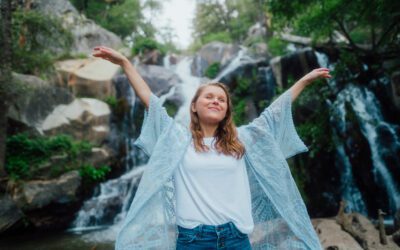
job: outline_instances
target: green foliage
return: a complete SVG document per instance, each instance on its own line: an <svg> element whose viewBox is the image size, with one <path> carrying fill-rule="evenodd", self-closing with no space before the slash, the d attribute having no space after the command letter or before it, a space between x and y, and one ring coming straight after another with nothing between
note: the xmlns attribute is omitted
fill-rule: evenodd
<svg viewBox="0 0 400 250"><path fill-rule="evenodd" d="M327 0L323 1L319 0L268 0L266 4L270 13L272 13L272 26L274 30L282 31L285 28L290 28L293 34L310 37L316 42L322 42L331 41L337 32L348 41L342 44L342 49L350 49L350 52L365 58L363 63L372 64L381 64L383 60L397 57L400 50L400 39L398 26L400 14L400 2L396 0L375 1L371 0L366 1L362 0L349 1L345 0ZM367 60L372 57L374 60Z"/></svg>
<svg viewBox="0 0 400 250"><path fill-rule="evenodd" d="M261 19L259 17L265 15L265 9L260 1L244 0L240 0L230 1L226 0L222 1L218 0L210 0L208 1L201 1L197 2L196 11L196 15L193 22L194 26L195 45L191 47L202 47L200 46L212 41L233 42L242 42L246 39L248 28Z"/></svg>
<svg viewBox="0 0 400 250"><path fill-rule="evenodd" d="M143 36L154 37L155 29L150 23L145 21L142 10L147 9L156 11L161 8L159 1L152 0L143 1L143 3L139 0L126 0L104 1L106 0L98 1L88 1L73 0L71 1L75 6L76 8L82 12L89 18L106 29L111 31L123 37L129 36L133 33L143 33Z"/></svg>
<svg viewBox="0 0 400 250"><path fill-rule="evenodd" d="M312 107L311 114L308 116L306 121L302 121L300 125L297 126L297 130L301 138L306 141L309 146L309 157L314 158L321 152L326 153L331 152L336 148L332 140L332 128L331 130L329 111L327 113L325 101L328 98L329 90L326 86L321 86L324 82L315 82L304 90L294 104L295 110L300 106L303 107Z"/></svg>
<svg viewBox="0 0 400 250"><path fill-rule="evenodd" d="M220 70L220 64L219 62L215 62L208 66L206 70L205 71L205 76L206 76L211 79L214 79L216 77Z"/></svg>
<svg viewBox="0 0 400 250"><path fill-rule="evenodd" d="M72 34L63 28L60 21L56 17L48 16L32 10L28 11L24 11L19 9L12 13L12 42L13 58L12 65L13 71L26 74L38 74L43 71L49 70L52 66L56 56L54 52L56 50L65 50L69 49L72 43Z"/></svg>
<svg viewBox="0 0 400 250"><path fill-rule="evenodd" d="M289 163L290 170L297 187L298 187L299 191L304 202L306 205L309 201L309 198L305 190L307 183L309 180L307 170L305 167L296 167L292 165L294 164L290 164L292 162L289 162Z"/></svg>
<svg viewBox="0 0 400 250"><path fill-rule="evenodd" d="M288 43L278 38L274 37L273 37L269 39L267 43L268 50L272 55L273 56L281 56L285 54L286 54L287 50L286 49Z"/></svg>
<svg viewBox="0 0 400 250"><path fill-rule="evenodd" d="M166 55L166 51L163 45L160 44L160 43L153 39L144 37L143 37L136 39L136 40L132 49L132 54L135 55L141 54L147 52L147 51L156 50L160 51L162 55Z"/></svg>
<svg viewBox="0 0 400 250"><path fill-rule="evenodd" d="M117 108L118 102L117 98L114 96L107 96L103 101L107 103L111 108L111 109L115 110Z"/></svg>
<svg viewBox="0 0 400 250"><path fill-rule="evenodd" d="M233 107L234 121L237 126L239 126L247 122L246 113L246 99L250 94L250 87L251 83L254 79L255 76L253 74L253 78L241 77L237 78L237 83L232 92L232 101Z"/></svg>
<svg viewBox="0 0 400 250"><path fill-rule="evenodd" d="M7 138L6 146L7 150L6 161L6 170L12 179L28 179L33 178L40 165L50 161L51 156L56 155L67 155L68 167L77 168L79 164L77 158L90 154L92 146L89 142L83 141L74 141L70 136L64 135L60 135L49 137L32 137L25 133L20 133ZM53 169L57 172L62 173L62 169Z"/></svg>
<svg viewBox="0 0 400 250"><path fill-rule="evenodd" d="M245 99L241 99L235 102L237 103L234 106L233 112L234 114L234 121L237 126L239 126L245 123L246 122L245 118L246 112L246 101Z"/></svg>
<svg viewBox="0 0 400 250"><path fill-rule="evenodd" d="M176 114L178 110L178 108L175 104L168 100L164 103L164 107L165 107L167 112L169 116L174 117Z"/></svg>
<svg viewBox="0 0 400 250"><path fill-rule="evenodd" d="M85 165L82 165L79 171L81 176L86 180L87 180L90 182L96 182L103 181L108 173L111 171L111 168L108 166L103 165L103 166L97 168L87 164L83 164Z"/></svg>

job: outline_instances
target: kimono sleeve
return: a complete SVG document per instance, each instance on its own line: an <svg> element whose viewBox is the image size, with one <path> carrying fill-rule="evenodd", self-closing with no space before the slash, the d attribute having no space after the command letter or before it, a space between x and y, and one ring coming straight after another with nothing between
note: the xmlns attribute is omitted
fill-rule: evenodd
<svg viewBox="0 0 400 250"><path fill-rule="evenodd" d="M173 122L173 118L170 117L162 105L160 98L153 93L151 93L150 97L150 101L148 110L145 109L144 114L143 125L142 123L141 131L139 136L134 143L134 145L140 148L149 156L151 155L159 137L168 126Z"/></svg>
<svg viewBox="0 0 400 250"><path fill-rule="evenodd" d="M261 131L267 129L273 136L283 154L286 159L291 157L299 153L308 151L307 147L301 139L298 134L295 128L293 120L292 111L292 96L291 89L288 89L275 100L261 113L259 117L255 118L248 126L254 126L260 129Z"/></svg>

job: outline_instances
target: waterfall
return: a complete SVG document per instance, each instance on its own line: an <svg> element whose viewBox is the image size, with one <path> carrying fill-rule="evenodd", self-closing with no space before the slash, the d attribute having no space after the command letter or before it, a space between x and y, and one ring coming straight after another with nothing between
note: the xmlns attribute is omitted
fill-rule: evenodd
<svg viewBox="0 0 400 250"><path fill-rule="evenodd" d="M395 142L399 145L399 140L394 132L395 130L394 125L384 122L380 106L374 94L366 88L357 87L353 85L349 85L349 87L343 90L348 98L348 100L352 105L352 107L356 114L361 126L361 130L363 134L367 139L369 143L372 155L373 167L373 173L376 181L383 184L385 187L389 198L390 208L394 211L400 208L400 197L398 188L388 167L381 157L381 147L385 146L379 144L380 136L377 130L380 126L384 126L388 128Z"/></svg>
<svg viewBox="0 0 400 250"><path fill-rule="evenodd" d="M348 103L354 112L360 127L362 135L366 138L371 152L372 170L374 178L374 182L379 186L383 186L389 198L389 208L393 213L400 208L400 202L399 183L397 183L387 164L382 157L382 152L387 151L396 159L396 152L400 147L400 141L396 133L397 126L384 121L380 105L373 92L366 88L352 84L347 84L337 95L336 100L332 103L328 102L332 111L331 122L334 129L334 135L337 147L337 153L340 158L337 164L338 169L341 173L341 185L342 197L347 201L348 207L352 210L368 215L366 205L362 198L361 191L355 183L353 173L353 167L350 162L349 157L345 151L343 142L339 140L340 135L346 135L346 113L345 104ZM316 52L316 54L319 64L332 70L334 69L334 64L329 64L328 59L325 55ZM391 138L389 145L385 145L380 141L384 141L381 134L377 131L385 127L386 134L383 136ZM335 80L329 80L328 82L330 89L337 90ZM397 163L400 160L397 155ZM371 211L372 215L376 211Z"/></svg>
<svg viewBox="0 0 400 250"><path fill-rule="evenodd" d="M240 49L237 54L232 61L211 81L217 82L221 81L221 79L225 77L234 71L241 66L247 64L252 64L256 62L256 60L249 56L245 47L241 46Z"/></svg>
<svg viewBox="0 0 400 250"><path fill-rule="evenodd" d="M181 85L181 91L184 98L184 102L179 109L175 117L175 120L188 128L190 121L189 110L190 106L190 102L196 91L201 82L201 78L193 76L191 73L191 66L194 59L191 57L185 57L178 63L174 69L174 71L179 77L184 84Z"/></svg>

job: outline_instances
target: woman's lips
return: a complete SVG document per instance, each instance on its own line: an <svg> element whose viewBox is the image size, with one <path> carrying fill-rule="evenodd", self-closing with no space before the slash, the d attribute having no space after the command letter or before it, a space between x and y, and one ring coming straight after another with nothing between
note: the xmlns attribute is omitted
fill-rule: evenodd
<svg viewBox="0 0 400 250"><path fill-rule="evenodd" d="M214 107L209 107L211 108L207 108L213 110L220 111L218 108Z"/></svg>

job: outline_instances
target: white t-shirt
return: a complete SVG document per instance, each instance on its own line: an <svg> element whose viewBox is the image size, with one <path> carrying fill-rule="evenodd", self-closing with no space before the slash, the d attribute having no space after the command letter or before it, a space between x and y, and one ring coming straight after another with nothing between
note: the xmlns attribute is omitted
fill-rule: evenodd
<svg viewBox="0 0 400 250"><path fill-rule="evenodd" d="M214 145L215 141L215 137L207 137L203 139L206 146L212 146L209 152L196 152L194 146L193 140L188 148L180 165L174 173L176 196L176 202L177 224L186 228L193 228L200 224L213 225L223 224L232 221L239 230L243 233L248 234L253 231L254 225L251 210L251 197L250 190L244 157L238 160L232 156L227 156L216 151Z"/></svg>

